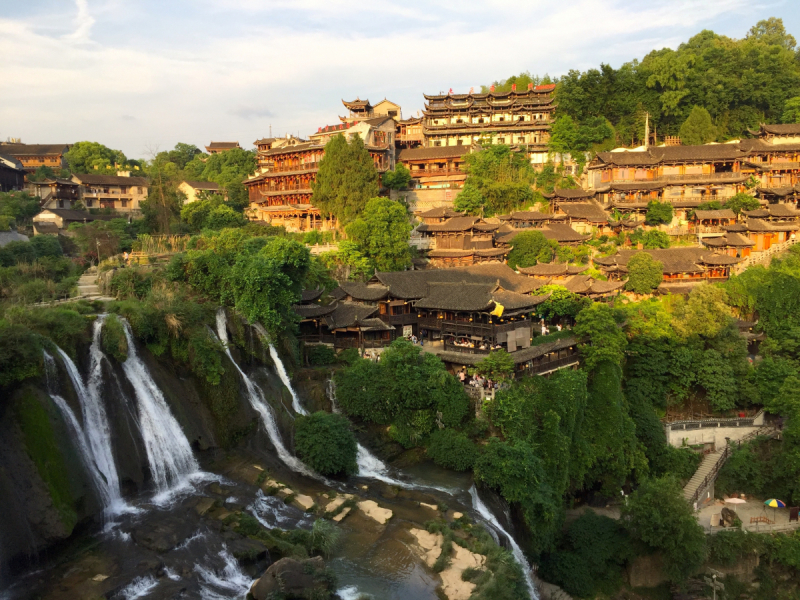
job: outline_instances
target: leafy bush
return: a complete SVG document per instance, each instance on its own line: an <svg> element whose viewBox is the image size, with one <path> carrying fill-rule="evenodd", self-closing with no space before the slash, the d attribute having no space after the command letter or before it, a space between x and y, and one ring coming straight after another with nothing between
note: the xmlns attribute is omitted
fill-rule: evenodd
<svg viewBox="0 0 800 600"><path fill-rule="evenodd" d="M20 306L7 310L6 318L9 323L23 326L40 335L50 339L72 356L76 357L78 344L89 342L89 321L77 311L71 308L48 307L27 309Z"/></svg>
<svg viewBox="0 0 800 600"><path fill-rule="evenodd" d="M358 469L356 460L357 456L357 445L355 437L351 431L349 421L343 415L327 413L320 411L308 416L298 416L295 423L295 444L298 457L316 471L324 475L345 475L357 473Z"/></svg>
<svg viewBox="0 0 800 600"><path fill-rule="evenodd" d="M111 278L110 285L110 290L120 299L143 299L146 297L153 285L154 277L152 270L135 267L127 267L115 271Z"/></svg>
<svg viewBox="0 0 800 600"><path fill-rule="evenodd" d="M43 342L42 338L26 328L18 325L0 327L0 388L9 387L26 379L40 375L42 371L43 361L43 356L42 352Z"/></svg>
<svg viewBox="0 0 800 600"><path fill-rule="evenodd" d="M314 345L305 347L306 357L310 366L323 366L333 364L338 360L334 349L325 345Z"/></svg>
<svg viewBox="0 0 800 600"><path fill-rule="evenodd" d="M105 320L101 332L101 345L104 352L119 362L123 362L127 359L128 353L128 346L123 325L116 315L109 315Z"/></svg>
<svg viewBox="0 0 800 600"><path fill-rule="evenodd" d="M464 434L451 429L440 429L433 432L429 439L427 451L429 457L439 466L459 471L465 471L472 468L478 455L478 450L475 444Z"/></svg>
<svg viewBox="0 0 800 600"><path fill-rule="evenodd" d="M622 570L626 561L632 557L633 549L625 529L619 522L589 510L571 525L559 543L556 551L545 555L540 565L541 573L545 579L557 584L570 594L579 597L593 598L599 593L613 595L622 585Z"/></svg>

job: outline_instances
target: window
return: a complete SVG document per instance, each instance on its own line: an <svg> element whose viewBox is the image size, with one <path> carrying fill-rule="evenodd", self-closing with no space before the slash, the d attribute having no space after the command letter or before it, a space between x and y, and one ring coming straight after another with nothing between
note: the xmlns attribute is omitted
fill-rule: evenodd
<svg viewBox="0 0 800 600"><path fill-rule="evenodd" d="M457 142L458 147L459 146L463 145L463 140L459 139Z"/></svg>
<svg viewBox="0 0 800 600"><path fill-rule="evenodd" d="M505 143L505 139L503 138L497 138L496 143L499 144L503 144Z"/></svg>
<svg viewBox="0 0 800 600"><path fill-rule="evenodd" d="M127 208L128 206L128 200L126 199L122 199L121 202L121 207L123 208Z"/></svg>
<svg viewBox="0 0 800 600"><path fill-rule="evenodd" d="M498 121L502 122L505 121L505 117L504 116L500 116L498 119Z"/></svg>
<svg viewBox="0 0 800 600"><path fill-rule="evenodd" d="M524 137L518 137L517 140L518 143L524 143L525 139Z"/></svg>
<svg viewBox="0 0 800 600"><path fill-rule="evenodd" d="M442 145L441 142L442 141L434 141L433 145L436 147L440 147Z"/></svg>

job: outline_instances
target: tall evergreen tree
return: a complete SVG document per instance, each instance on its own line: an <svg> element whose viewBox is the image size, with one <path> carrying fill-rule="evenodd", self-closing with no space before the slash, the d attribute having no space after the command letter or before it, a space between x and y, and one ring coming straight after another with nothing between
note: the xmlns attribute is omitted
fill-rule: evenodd
<svg viewBox="0 0 800 600"><path fill-rule="evenodd" d="M313 193L312 202L323 214L335 216L341 225L346 225L355 220L363 210L369 200L379 193L378 173L362 139L357 135L348 143L344 136L340 134L331 139L325 146L325 152L316 179L312 184Z"/></svg>
<svg viewBox="0 0 800 600"><path fill-rule="evenodd" d="M710 113L705 108L698 106L694 106L691 112L681 127L679 134L681 141L684 145L695 145L704 144L715 140L717 136L717 130L712 121Z"/></svg>

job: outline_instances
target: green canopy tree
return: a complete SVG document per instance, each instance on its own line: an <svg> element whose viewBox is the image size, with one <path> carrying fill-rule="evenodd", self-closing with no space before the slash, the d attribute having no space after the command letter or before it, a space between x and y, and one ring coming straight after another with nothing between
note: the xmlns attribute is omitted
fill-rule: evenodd
<svg viewBox="0 0 800 600"><path fill-rule="evenodd" d="M374 198L368 201L362 213L345 228L350 239L357 244L361 252L370 259L376 268L381 271L395 271L407 268L411 263L411 249L408 242L411 226L405 206L387 198Z"/></svg>
<svg viewBox="0 0 800 600"><path fill-rule="evenodd" d="M671 224L673 217L673 206L668 202L660 202L653 200L648 202L645 220L648 225L652 225Z"/></svg>
<svg viewBox="0 0 800 600"><path fill-rule="evenodd" d="M781 122L789 124L800 123L800 96L795 96L786 101L782 115Z"/></svg>
<svg viewBox="0 0 800 600"><path fill-rule="evenodd" d="M617 320L618 315L614 308L604 303L593 303L581 311L577 316L574 332L582 338L580 349L587 367L591 370L603 361L608 361L619 366L623 361L627 340L626 336Z"/></svg>
<svg viewBox="0 0 800 600"><path fill-rule="evenodd" d="M547 240L540 231L523 231L516 235L511 242L512 249L508 257L508 265L512 268L533 266L540 262L548 263L552 261L559 247L557 242L553 240Z"/></svg>
<svg viewBox="0 0 800 600"><path fill-rule="evenodd" d="M387 188L397 190L403 190L410 187L412 178L409 169L404 165L398 163L394 171L388 171L382 175L382 183Z"/></svg>
<svg viewBox="0 0 800 600"><path fill-rule="evenodd" d="M84 141L75 143L65 155L71 171L75 173L86 173L115 174L118 167L127 168L138 165L135 161L129 161L121 151L111 149L97 142Z"/></svg>
<svg viewBox="0 0 800 600"><path fill-rule="evenodd" d="M504 349L490 351L475 367L474 372L495 381L506 379L514 376L514 364L513 357Z"/></svg>
<svg viewBox="0 0 800 600"><path fill-rule="evenodd" d="M341 226L346 226L357 218L365 208L368 201L379 193L378 173L362 139L356 134L349 143L342 134L337 134L327 143L316 179L312 184L312 202L323 213L335 216Z"/></svg>
<svg viewBox="0 0 800 600"><path fill-rule="evenodd" d="M466 155L465 160L467 175L465 186L454 202L456 210L465 211L470 214L486 216L508 212L535 201L535 195L532 187L536 180L536 175L525 153L512 150L510 146L502 144L488 146L477 152Z"/></svg>
<svg viewBox="0 0 800 600"><path fill-rule="evenodd" d="M743 210L746 211L756 210L760 208L760 203L756 198L749 194L742 192L736 194L726 201L724 205L724 208L732 210L735 214L739 215Z"/></svg>
<svg viewBox="0 0 800 600"><path fill-rule="evenodd" d="M638 294L650 294L661 282L663 278L663 263L654 259L648 252L639 252L630 259L627 266L628 272L628 280L626 284L625 289Z"/></svg>
<svg viewBox="0 0 800 600"><path fill-rule="evenodd" d="M340 414L322 412L320 411L307 416L300 415L295 420L295 445L299 458L315 470L323 475L329 476L354 474L358 472L357 459L357 442L346 417Z"/></svg>
<svg viewBox="0 0 800 600"><path fill-rule="evenodd" d="M710 113L706 109L700 106L694 106L686 120L681 127L679 134L681 141L684 145L698 145L707 143L713 141L717 138L717 129L714 125Z"/></svg>
<svg viewBox="0 0 800 600"><path fill-rule="evenodd" d="M680 484L676 479L668 476L658 479L647 480L629 497L627 502L622 508L622 519L632 537L643 542L654 550L663 552L665 573L673 583L682 583L702 564L705 557L705 535L694 514L692 508L684 498Z"/></svg>

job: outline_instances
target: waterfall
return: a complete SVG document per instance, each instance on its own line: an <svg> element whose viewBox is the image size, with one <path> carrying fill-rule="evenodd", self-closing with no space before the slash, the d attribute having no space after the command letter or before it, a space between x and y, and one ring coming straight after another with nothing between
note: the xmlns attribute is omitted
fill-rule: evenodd
<svg viewBox="0 0 800 600"><path fill-rule="evenodd" d="M501 533L508 539L511 546L513 555L522 568L530 596L534 600L538 600L539 597L536 591L531 574L531 568L524 554L512 535L505 530L487 506L482 501L474 484L473 484L469 491L473 504L474 509L494 528Z"/></svg>
<svg viewBox="0 0 800 600"><path fill-rule="evenodd" d="M189 476L199 471L199 466L193 455L189 442L169 408L161 392L137 352L130 326L126 319L120 319L123 325L128 346L128 356L123 365L124 372L134 389L138 404L139 424L146 451L151 472L158 491L163 492L185 483Z"/></svg>
<svg viewBox="0 0 800 600"><path fill-rule="evenodd" d="M97 489L107 514L117 514L134 510L126 504L121 495L117 470L112 451L110 428L102 398L97 391L97 387L87 389L74 362L61 348L57 348L81 406L83 427L69 406L60 395L53 393L51 378L55 371L55 360L45 351L45 360L48 371L48 386L51 390L51 396L70 426L82 457ZM100 352L99 347L99 328L96 322L92 353Z"/></svg>
<svg viewBox="0 0 800 600"><path fill-rule="evenodd" d="M292 397L292 405L295 412L302 415L307 415L308 413L302 406L289 378L283 363L267 332L260 323L255 323L254 327L259 334L268 344L270 356L275 366L280 379L284 385L289 391Z"/></svg>
<svg viewBox="0 0 800 600"><path fill-rule="evenodd" d="M245 598L253 582L251 578L242 571L236 559L223 544L222 550L217 555L224 565L219 574L211 568L198 564L193 567L202 582L201 585L200 596L202 600L225 600L229 598Z"/></svg>
<svg viewBox="0 0 800 600"><path fill-rule="evenodd" d="M43 351L45 364L48 393L66 421L85 467L88 472L97 491L100 496L103 505L106 509L111 506L110 490L107 481L99 470L92 452L88 443L86 434L71 408L64 398L57 393L56 378L57 367L54 358L47 351ZM81 398L81 392L79 387L75 385L76 392Z"/></svg>
<svg viewBox="0 0 800 600"><path fill-rule="evenodd" d="M216 314L217 335L222 343L228 357L239 373L246 386L249 401L252 407L259 415L269 437L280 459L290 468L294 471L312 477L316 477L303 463L289 452L284 444L279 431L272 408L266 400L261 389L250 379L233 359L228 346L227 323L224 308L219 308Z"/></svg>
<svg viewBox="0 0 800 600"><path fill-rule="evenodd" d="M408 488L416 488L417 486L403 482L393 478L388 475L389 469L383 462L367 450L364 446L357 442L357 463L359 471L359 476L378 480L388 484ZM336 387L332 376L327 383L326 392L331 403L331 408L334 413L340 413L336 396Z"/></svg>

